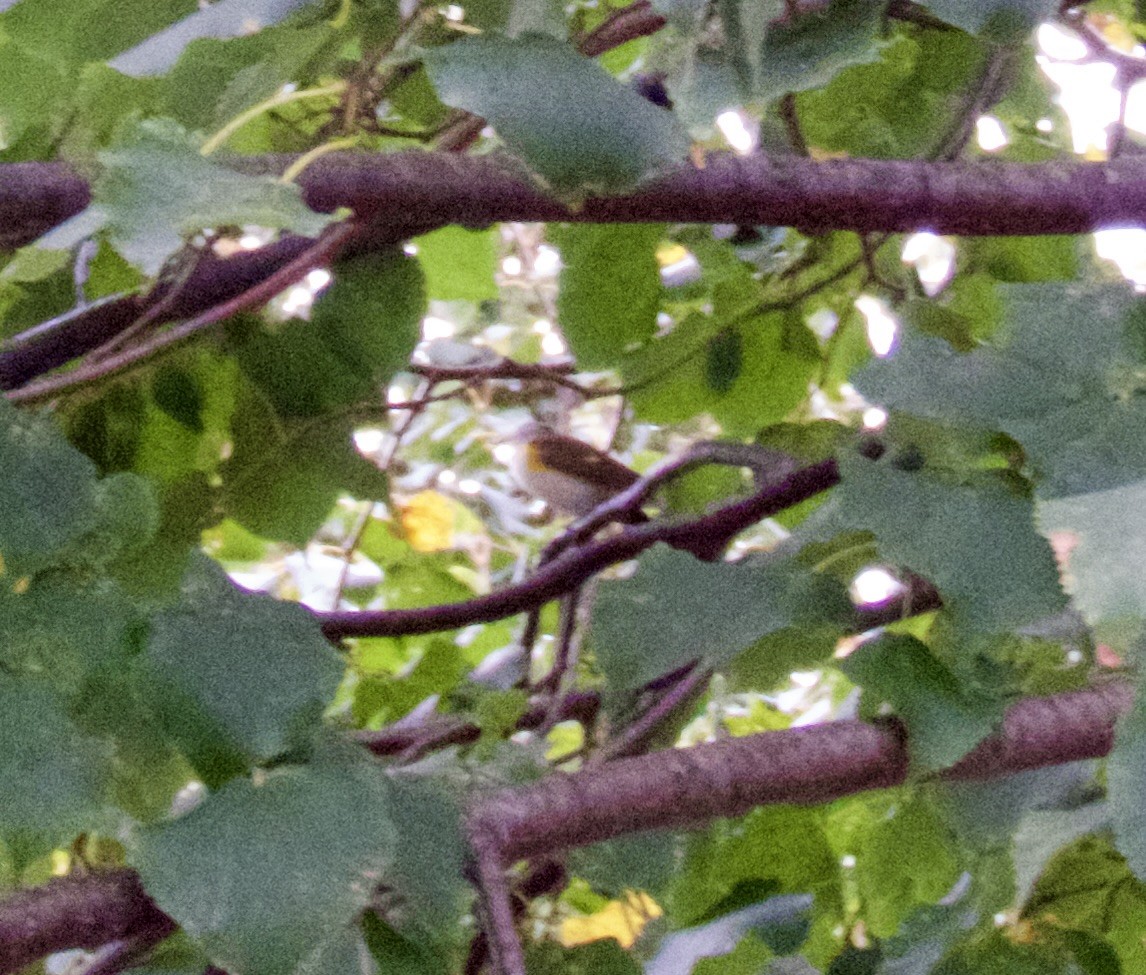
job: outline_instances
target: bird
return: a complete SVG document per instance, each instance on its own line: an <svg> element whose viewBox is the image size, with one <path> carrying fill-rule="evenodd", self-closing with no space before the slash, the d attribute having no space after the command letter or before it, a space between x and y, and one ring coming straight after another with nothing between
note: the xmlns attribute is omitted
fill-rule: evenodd
<svg viewBox="0 0 1146 975"><path fill-rule="evenodd" d="M539 422L531 421L518 428L509 439L516 446L509 464L514 478L526 492L543 500L560 513L577 517L584 517L614 496L632 486L640 478L636 472L618 460L579 439L559 433ZM636 523L649 520L642 512L633 512L626 520Z"/></svg>

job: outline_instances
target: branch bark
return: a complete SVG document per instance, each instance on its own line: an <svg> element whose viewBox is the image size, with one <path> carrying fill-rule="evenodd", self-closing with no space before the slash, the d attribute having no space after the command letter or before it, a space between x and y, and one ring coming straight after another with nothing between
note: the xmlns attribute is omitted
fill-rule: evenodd
<svg viewBox="0 0 1146 975"><path fill-rule="evenodd" d="M519 163L505 157L405 152L387 155L333 153L315 161L297 178L308 206L325 213L343 205L406 237L449 224L480 228L501 221L753 223L818 231L901 232L921 230L960 235L1025 235L1082 233L1102 227L1146 223L1146 160L1134 156L1102 163L1063 161L1027 165L997 161L947 162L876 160L834 160L819 162L799 157L713 156L702 169L685 164L623 195L590 198L572 209L541 190ZM0 222L6 229L0 244L9 248L44 231L46 213L59 220L80 211L89 199L86 185L58 163L0 165ZM280 174L295 159L287 156L260 156L232 159L234 169L253 174Z"/></svg>
<svg viewBox="0 0 1146 975"><path fill-rule="evenodd" d="M75 948L91 950L120 939L157 942L175 931L176 924L157 907L143 889L137 874L129 869L114 869L55 879L39 887L17 892L0 904L0 973L14 972L50 953Z"/></svg>

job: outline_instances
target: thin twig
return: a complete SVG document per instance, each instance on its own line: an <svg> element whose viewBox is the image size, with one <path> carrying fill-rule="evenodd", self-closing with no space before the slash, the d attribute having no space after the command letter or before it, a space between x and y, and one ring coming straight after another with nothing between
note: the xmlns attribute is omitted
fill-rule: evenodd
<svg viewBox="0 0 1146 975"><path fill-rule="evenodd" d="M575 371L575 364L568 360L550 364L542 363L521 363L502 356L493 362L468 366L440 366L432 364L418 363L411 366L411 372L432 379L436 382L459 381L469 384L491 380L516 380L545 382L571 389L587 399L593 393L569 376Z"/></svg>
<svg viewBox="0 0 1146 975"><path fill-rule="evenodd" d="M431 396L435 383L424 379L419 385L413 400L409 401L408 408L409 412L403 417L393 435L393 440L379 466L382 471L388 474L392 466L403 437L420 414L432 400ZM342 593L345 586L353 556L360 544L370 523L373 510L373 502L368 502L343 547L343 561L335 588L332 609L338 609Z"/></svg>
<svg viewBox="0 0 1146 975"><path fill-rule="evenodd" d="M160 300L148 308L124 330L91 351L85 358L85 362L94 363L106 358L117 349L122 347L150 326L163 319L183 292L188 282L203 260L208 244L202 249L193 250L191 254L184 256L183 263L174 281Z"/></svg>
<svg viewBox="0 0 1146 975"><path fill-rule="evenodd" d="M864 263L863 253L859 257L847 262L821 279L789 296L762 303L749 309L725 323L725 328L762 315L788 309L836 283L854 271ZM587 392L586 399L594 399L615 396L625 397L654 385L691 361L706 350L710 336L706 335L691 349L684 352L678 357L638 379L621 385Z"/></svg>
<svg viewBox="0 0 1146 975"><path fill-rule="evenodd" d="M803 133L798 114L796 96L792 93L787 93L778 102L778 114L784 124L789 143L794 151L800 155L809 156L809 148Z"/></svg>
<svg viewBox="0 0 1146 975"><path fill-rule="evenodd" d="M711 676L711 671L705 667L694 666L669 688L615 739L602 749L589 764L594 765L637 754L645 750L650 739L664 722L686 704L703 692Z"/></svg>
<svg viewBox="0 0 1146 975"><path fill-rule="evenodd" d="M544 737L561 721L566 695L572 690L588 608L594 600L597 580L593 578L564 598L561 605L562 615L553 665L549 674L536 684L536 689L548 692L550 700L544 719L535 732L540 737Z"/></svg>
<svg viewBox="0 0 1146 975"><path fill-rule="evenodd" d="M974 84L972 97L968 99L950 129L927 158L937 161L953 161L961 155L975 133L978 119L993 107L1004 93L1001 88L1007 74L1007 68L1015 54L1011 48L996 46L991 49L980 75Z"/></svg>

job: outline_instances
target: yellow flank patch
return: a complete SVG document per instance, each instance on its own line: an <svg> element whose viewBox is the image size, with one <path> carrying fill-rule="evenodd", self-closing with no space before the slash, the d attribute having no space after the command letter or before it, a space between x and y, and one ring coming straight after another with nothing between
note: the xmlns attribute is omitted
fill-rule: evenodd
<svg viewBox="0 0 1146 975"><path fill-rule="evenodd" d="M543 472L549 469L542 459L541 452L534 443L530 443L525 446L525 466L528 471L533 472Z"/></svg>
<svg viewBox="0 0 1146 975"><path fill-rule="evenodd" d="M627 891L623 900L611 900L603 909L591 915L566 919L562 925L560 940L564 946L570 947L607 938L615 938L623 948L629 949L640 936L646 924L664 913L658 904L645 892Z"/></svg>

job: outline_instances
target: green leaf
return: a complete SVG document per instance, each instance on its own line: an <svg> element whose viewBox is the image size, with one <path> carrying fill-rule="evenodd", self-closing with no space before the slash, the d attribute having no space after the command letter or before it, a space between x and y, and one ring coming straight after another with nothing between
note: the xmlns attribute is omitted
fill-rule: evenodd
<svg viewBox="0 0 1146 975"><path fill-rule="evenodd" d="M238 590L215 564L201 557L193 562L184 580L181 604L155 616L143 662L154 683L152 704L174 738L181 743L209 783L225 772L211 768L216 758L228 769L234 761L267 762L302 744L314 728L343 675L340 660L322 636L315 620L302 607Z"/></svg>
<svg viewBox="0 0 1146 975"><path fill-rule="evenodd" d="M233 431L233 454L222 469L223 481L222 502L225 512L256 535L304 545L331 511L341 491L362 498L385 497L386 475L357 451L352 438L354 422L347 418L282 421L252 389L240 391Z"/></svg>
<svg viewBox="0 0 1146 975"><path fill-rule="evenodd" d="M60 0L49 8L38 4L17 4L0 18L0 29L8 33L26 49L37 52L63 65L73 66L89 61L104 60L126 49L166 26L180 16L196 9L192 0Z"/></svg>
<svg viewBox="0 0 1146 975"><path fill-rule="evenodd" d="M828 86L802 93L798 99L799 118L807 143L823 151L843 152L855 157L900 158L934 153L959 119L958 105L977 94L986 50L982 42L957 31L919 31L909 37L901 35L883 48L878 63L854 65L836 76Z"/></svg>
<svg viewBox="0 0 1146 975"><path fill-rule="evenodd" d="M419 778L415 770L403 775L397 775L387 782L389 807L396 828L397 842L393 859L386 872L386 880L403 898L406 916L398 928L411 934L417 933L422 944L443 951L467 941L467 935L462 926L462 918L472 907L473 889L465 880L465 865L470 854L463 835L461 808L453 795L431 778Z"/></svg>
<svg viewBox="0 0 1146 975"><path fill-rule="evenodd" d="M893 806L888 815L867 834L856 854L855 878L864 904L864 920L876 938L890 937L897 932L902 921L918 907L935 903L951 889L961 871L953 840L928 803L918 797Z"/></svg>
<svg viewBox="0 0 1146 975"><path fill-rule="evenodd" d="M426 277L426 296L430 299L480 301L497 298L500 294L494 278L497 267L496 238L493 230L473 231L458 227L447 227L415 239L420 264Z"/></svg>
<svg viewBox="0 0 1146 975"><path fill-rule="evenodd" d="M610 77L603 69L565 44L545 36L527 35L512 41L494 36L472 37L423 53L424 64L443 102L468 111L487 119L504 142L556 191L565 194L620 192L662 168L685 159L689 141L672 114L647 102L635 91Z"/></svg>
<svg viewBox="0 0 1146 975"><path fill-rule="evenodd" d="M146 40L124 53L113 62L112 67L128 75L161 74L168 70L177 60L187 45L200 38L228 38L251 33L252 24L261 27L274 23L305 4L308 0L247 0L243 4L226 3L188 10L190 14L167 29L149 36L152 32L145 33Z"/></svg>
<svg viewBox="0 0 1146 975"><path fill-rule="evenodd" d="M1054 18L1059 8L1055 0L929 0L927 6L939 18L972 34L982 34L997 40L1010 41L1022 41L1040 24Z"/></svg>
<svg viewBox="0 0 1146 975"><path fill-rule="evenodd" d="M1146 358L1142 337L1146 332L1146 306L1126 288L1046 284L1000 287L1007 316L1005 326L992 341L963 356L939 340L907 333L893 357L872 363L855 377L856 386L866 398L881 405L963 425L974 423L1008 433L1023 445L1041 499L1113 488L1146 477L1146 399L1138 395L1139 373Z"/></svg>
<svg viewBox="0 0 1146 975"><path fill-rule="evenodd" d="M714 335L709 341L706 353L706 378L708 386L718 394L726 393L731 389L739 377L744 365L743 352L743 339L739 329L728 329Z"/></svg>
<svg viewBox="0 0 1146 975"><path fill-rule="evenodd" d="M1138 898L1144 895L1124 859L1107 839L1095 834L1084 838L1059 851L1039 877L1034 896L1028 900L1025 913L1032 919L1044 913L1051 914L1061 923L1071 927L1096 929L1106 923L1105 912L1113 891L1122 886L1139 887Z"/></svg>
<svg viewBox="0 0 1146 975"><path fill-rule="evenodd" d="M415 666L405 668L400 679L389 676L381 676L364 679L354 690L353 714L361 722L375 724L394 721L406 714L431 695L447 693L459 683L468 668L452 641L436 637L429 640L421 657Z"/></svg>
<svg viewBox="0 0 1146 975"><path fill-rule="evenodd" d="M1146 479L1107 490L1047 500L1038 505L1038 518L1041 530L1049 537L1055 538L1065 554L1064 585L1087 620L1092 624L1133 625L1146 616L1146 580L1140 570L1139 557L1146 538Z"/></svg>
<svg viewBox="0 0 1146 975"><path fill-rule="evenodd" d="M786 23L770 24L757 56L753 51L755 74L754 94L765 101L787 93L822 88L847 67L878 60L884 14L883 5L869 0L833 0L827 6L791 15ZM753 4L744 4L742 11L747 12Z"/></svg>
<svg viewBox="0 0 1146 975"><path fill-rule="evenodd" d="M1036 810L1027 813L1014 837L1013 856L1015 875L1016 902L1025 903L1050 860L1069 845L1085 835L1108 830L1110 826L1109 810L1106 804L1094 802L1073 809L1057 810Z"/></svg>
<svg viewBox="0 0 1146 975"><path fill-rule="evenodd" d="M5 474L0 480L0 555L5 573L17 576L34 572L58 561L67 549L96 525L96 472L91 462L67 443L48 418L28 412L18 413L5 403L0 403L0 468Z"/></svg>
<svg viewBox="0 0 1146 975"><path fill-rule="evenodd" d="M112 751L107 744L80 731L69 716L64 701L41 680L0 678L0 797L0 836L23 861L46 852L54 846L67 842L76 832L108 826L103 800Z"/></svg>
<svg viewBox="0 0 1146 975"><path fill-rule="evenodd" d="M150 484L136 475L124 472L103 478L96 485L96 505L95 520L91 529L67 550L62 559L67 564L78 568L103 569L116 560L135 553L152 541L158 529L160 518L159 506Z"/></svg>
<svg viewBox="0 0 1146 975"><path fill-rule="evenodd" d="M38 576L25 591L16 593L6 588L0 589L0 671L9 674L50 680L57 691L70 695L76 693L94 672L105 667L125 666L135 647L133 629L136 617L133 609L114 584L104 580L94 581L79 573L49 572Z"/></svg>
<svg viewBox="0 0 1146 975"><path fill-rule="evenodd" d="M203 405L203 393L192 377L185 371L170 367L161 367L154 378L152 393L156 406L171 418L194 433L202 433L203 427L201 416Z"/></svg>
<svg viewBox="0 0 1146 975"><path fill-rule="evenodd" d="M633 957L611 938L570 949L566 949L551 941L532 941L526 948L526 966L531 975L639 975L644 970Z"/></svg>
<svg viewBox="0 0 1146 975"><path fill-rule="evenodd" d="M214 506L215 494L203 474L192 474L162 487L159 497L159 523L153 538L144 544L122 554L107 570L129 593L145 597L149 600L168 603L178 598L178 588L186 567L188 552L199 545L201 532L217 515Z"/></svg>
<svg viewBox="0 0 1146 975"><path fill-rule="evenodd" d="M108 772L105 787L114 805L140 822L155 822L168 817L179 791L198 778L195 770L165 733L163 728L144 703L146 692L141 692L139 668L112 661L86 681L81 693L75 696L74 717L81 730L114 743L114 760Z"/></svg>
<svg viewBox="0 0 1146 975"><path fill-rule="evenodd" d="M382 972L401 972L405 975L448 975L452 970L442 958L436 956L418 941L404 937L373 913L367 912L363 918L364 941L372 956Z"/></svg>
<svg viewBox="0 0 1146 975"><path fill-rule="evenodd" d="M314 417L365 398L407 364L420 335L420 321L424 306L422 275L417 261L396 250L352 258L336 266L334 283L317 298L309 322L296 318L272 327L248 316L230 322L229 335L238 361L246 375L266 393L280 417Z"/></svg>
<svg viewBox="0 0 1146 975"><path fill-rule="evenodd" d="M905 469L905 459L897 454L875 463L853 453L841 458L840 515L847 527L871 531L876 536L882 556L931 580L938 587L946 608L963 628L981 632L999 632L1058 612L1065 604L1051 547L1035 530L1032 501L1014 492L1003 477L987 472L968 477L966 483L958 484L924 470Z"/></svg>
<svg viewBox="0 0 1146 975"><path fill-rule="evenodd" d="M214 476L230 446L231 421L235 411L239 381L239 369L234 359L207 348L200 347L170 360L153 376L150 401L143 405L143 416L134 421L138 439L132 468L163 483L172 483L197 472Z"/></svg>
<svg viewBox="0 0 1146 975"><path fill-rule="evenodd" d="M89 63L80 70L75 89L69 93L74 107L62 148L68 158L92 159L115 138L116 132L131 119L162 114L159 107L161 87L157 82L128 78L102 63ZM127 265L106 244L100 249L105 252L92 262L87 290L89 299L118 290L128 290L138 284L139 272ZM99 268L100 263L107 263L110 256L115 257L127 272L119 271L123 277L134 276L136 281L113 288L106 288L107 271Z"/></svg>
<svg viewBox="0 0 1146 975"><path fill-rule="evenodd" d="M45 136L50 134L48 123L62 112L68 94L67 79L49 57L31 51L18 40L4 36L5 19L0 16L0 158L4 157L6 150L19 145L22 139L38 134Z"/></svg>
<svg viewBox="0 0 1146 975"><path fill-rule="evenodd" d="M839 864L824 835L820 811L792 806L778 806L758 809L737 821L718 821L702 834L687 837L685 855L669 905L679 924L690 924L711 917L711 908L727 899L738 886L748 881L773 880L779 893L805 893L812 891L828 900L838 896Z"/></svg>
<svg viewBox="0 0 1146 975"><path fill-rule="evenodd" d="M913 760L928 769L944 768L953 764L993 730L1003 713L1003 701L970 696L953 675L923 644L911 637L885 635L863 644L839 665L844 673L865 691L865 706L871 711L877 701L888 701L907 725L909 749Z"/></svg>
<svg viewBox="0 0 1146 975"><path fill-rule="evenodd" d="M1024 908L1024 917L1060 928L1090 931L1100 935L1115 949L1125 973L1138 972L1146 960L1146 949L1140 936L1146 925L1146 887L1134 877L1122 856L1112 847L1108 838L1098 835L1083 838L1060 851L1043 872L1035 891Z"/></svg>
<svg viewBox="0 0 1146 975"><path fill-rule="evenodd" d="M342 363L366 380L367 388L386 383L394 373L406 367L420 336L420 324L425 305L424 281L418 261L395 249L348 259L334 266L334 282L319 296L312 311L310 328Z"/></svg>
<svg viewBox="0 0 1146 975"><path fill-rule="evenodd" d="M592 634L597 657L613 691L630 690L690 660L702 659L718 668L766 634L794 625L837 621L852 608L841 585L809 570L787 553L734 564L700 562L686 553L657 547L642 558L635 577L603 586L594 615Z"/></svg>
<svg viewBox="0 0 1146 975"><path fill-rule="evenodd" d="M640 890L656 896L671 880L675 869L679 843L677 836L671 833L649 831L608 841L571 852L569 863L571 871L586 881L597 891L611 898L621 897L626 890Z"/></svg>
<svg viewBox="0 0 1146 975"><path fill-rule="evenodd" d="M740 317L733 326L718 317L692 315L677 326L668 336L648 342L642 349L627 357L622 365L626 385L633 388L630 401L639 418L658 423L680 422L703 412L711 413L728 435L750 436L765 426L782 421L806 396L808 385L821 363L818 343L799 316L778 312ZM714 370L712 342L729 343L728 333L734 333L741 367L733 374L729 367L729 344L716 351L725 361Z"/></svg>
<svg viewBox="0 0 1146 975"><path fill-rule="evenodd" d="M1113 948L1104 940L1086 932L1072 931L1064 931L1061 936L1071 952L1074 960L1085 975L1122 975L1123 969Z"/></svg>
<svg viewBox="0 0 1146 975"><path fill-rule="evenodd" d="M798 894L774 897L723 915L707 923L676 931L666 937L649 966L653 972L665 970L693 972L697 975L748 974L767 970L766 962L772 953L791 954L806 940L813 897Z"/></svg>
<svg viewBox="0 0 1146 975"><path fill-rule="evenodd" d="M845 630L839 623L824 623L804 622L764 636L739 654L726 668L731 685L737 689L758 691L782 686L789 681L793 672L811 670L830 661ZM830 584L825 581L820 583L825 591L830 590ZM841 600L838 604L842 613L844 605Z"/></svg>
<svg viewBox="0 0 1146 975"><path fill-rule="evenodd" d="M318 417L364 399L373 387L369 378L357 365L344 359L332 348L325 335L310 322L294 318L272 329L250 317L244 316L229 323L228 334L236 359L246 377L266 395L278 416L289 419ZM251 423L239 409L238 424Z"/></svg>
<svg viewBox="0 0 1146 975"><path fill-rule="evenodd" d="M1039 237L1016 236L1012 237L966 238L960 243L960 260L966 264L966 272L980 269L997 282L1026 283L1073 280L1078 276L1080 264L1078 237L1048 235Z"/></svg>
<svg viewBox="0 0 1146 975"><path fill-rule="evenodd" d="M123 133L118 142L98 155L103 169L93 188L91 207L41 238L41 247L67 248L102 229L124 257L151 275L157 274L165 261L192 235L207 227L249 224L292 231L315 237L333 218L315 213L303 205L298 188L264 177L242 175L201 157L196 142L170 120L145 120Z"/></svg>
<svg viewBox="0 0 1146 975"><path fill-rule="evenodd" d="M289 37L281 37L283 28L273 28L230 39L201 38L190 43L172 69L156 81L163 91L163 113L191 130L210 132L219 128L243 110L272 95L284 84L294 80L307 57L314 53L312 44L317 39L309 32L289 31ZM311 44L302 44L304 32ZM302 45L296 56L291 48Z"/></svg>
<svg viewBox="0 0 1146 975"><path fill-rule="evenodd" d="M143 830L131 858L152 898L192 936L218 966L255 975L282 975L323 970L356 939L355 922L394 859L397 842L387 783L380 767L361 756L343 755L269 773L261 781L233 780L181 819Z"/></svg>
<svg viewBox="0 0 1146 975"><path fill-rule="evenodd" d="M580 369L597 370L617 367L625 350L650 339L655 332L661 292L660 273L655 251L665 229L660 224L596 225L564 225L551 230L550 239L561 250L562 266L557 308L561 328Z"/></svg>

